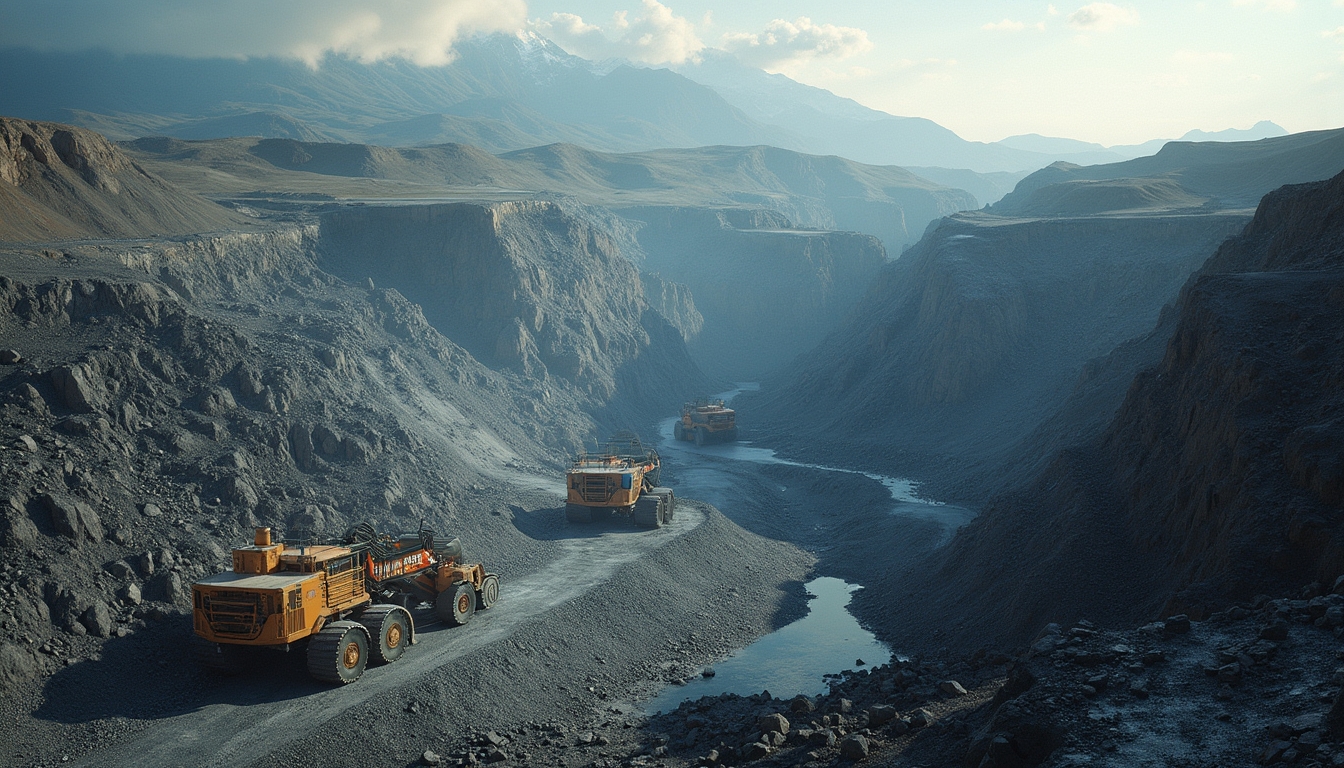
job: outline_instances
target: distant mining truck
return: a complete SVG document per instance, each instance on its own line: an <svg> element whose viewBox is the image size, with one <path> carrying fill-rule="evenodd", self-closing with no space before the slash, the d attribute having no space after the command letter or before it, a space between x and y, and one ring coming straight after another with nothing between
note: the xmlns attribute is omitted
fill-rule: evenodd
<svg viewBox="0 0 1344 768"><path fill-rule="evenodd" d="M735 410L726 407L725 402L720 399L701 398L684 404L680 419L674 424L674 437L678 440L693 441L698 445L736 441L738 434L735 419Z"/></svg>
<svg viewBox="0 0 1344 768"><path fill-rule="evenodd" d="M347 684L359 678L369 662L393 663L414 640L414 625L409 609L423 602L432 603L439 618L452 625L467 624L476 610L491 608L499 597L499 576L485 572L481 564L461 565L462 546L456 537L436 549L433 532L425 528L395 537L377 534L369 524L360 524L339 544L296 544L272 541L270 528L256 528L254 544L233 550L233 569L192 584L194 633L201 638L198 655L204 666L228 673L241 669L244 648L268 648L288 651L306 646L308 673L324 683Z"/></svg>
<svg viewBox="0 0 1344 768"><path fill-rule="evenodd" d="M658 528L672 521L675 508L675 496L672 489L659 486L661 463L657 450L644 448L638 437L628 431L613 435L598 451L579 453L567 473L567 492L566 517L572 523L589 523L616 514L628 516L637 525L648 528Z"/></svg>

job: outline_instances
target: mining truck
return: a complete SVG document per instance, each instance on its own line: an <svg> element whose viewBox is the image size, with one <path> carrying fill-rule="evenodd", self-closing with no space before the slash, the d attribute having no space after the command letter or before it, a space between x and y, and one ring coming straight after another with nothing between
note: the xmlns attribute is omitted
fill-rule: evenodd
<svg viewBox="0 0 1344 768"><path fill-rule="evenodd" d="M698 445L736 441L738 433L735 421L735 411L727 407L722 399L714 399L701 398L684 404L680 418L674 425L674 437L678 440L693 441Z"/></svg>
<svg viewBox="0 0 1344 768"><path fill-rule="evenodd" d="M436 548L433 532L425 528L395 537L377 533L367 524L360 524L338 544L273 542L270 528L256 528L253 545L233 549L233 569L201 580L192 585L194 633L200 638L198 656L205 666L223 672L240 671L246 648L268 648L286 651L306 648L308 671L316 680L343 685L359 678L369 663L393 663L414 643L415 628L410 609L424 602L432 603L439 618L452 625L467 624L476 610L491 608L499 597L499 578L478 564L463 564L461 542L455 538Z"/></svg>
<svg viewBox="0 0 1344 768"><path fill-rule="evenodd" d="M595 452L582 452L576 457L567 473L567 492L566 517L572 523L588 523L616 514L627 516L638 526L656 529L672 521L675 507L675 497L672 489L659 486L661 463L657 450L644 448L638 437L628 431L614 435Z"/></svg>

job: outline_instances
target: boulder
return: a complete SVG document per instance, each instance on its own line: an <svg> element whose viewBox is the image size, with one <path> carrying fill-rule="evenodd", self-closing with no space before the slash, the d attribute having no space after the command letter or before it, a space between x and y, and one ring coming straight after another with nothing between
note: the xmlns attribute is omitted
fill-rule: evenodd
<svg viewBox="0 0 1344 768"><path fill-rule="evenodd" d="M120 581L125 582L132 580L135 576L134 570L128 563L123 560L118 560L104 565L104 570Z"/></svg>
<svg viewBox="0 0 1344 768"><path fill-rule="evenodd" d="M23 357L17 350L9 349L0 350L0 364L7 365L14 365L23 361Z"/></svg>
<svg viewBox="0 0 1344 768"><path fill-rule="evenodd" d="M38 445L32 436L26 434L20 435L16 442L17 447L22 450L27 452L34 453L38 450Z"/></svg>
<svg viewBox="0 0 1344 768"><path fill-rule="evenodd" d="M343 452L341 439L335 430L327 425L320 424L312 429L311 439L315 448L325 455L330 456L335 456Z"/></svg>
<svg viewBox="0 0 1344 768"><path fill-rule="evenodd" d="M840 753L843 758L855 761L861 760L867 757L869 752L869 745L867 739L861 734L851 734L844 739L840 744Z"/></svg>
<svg viewBox="0 0 1344 768"><path fill-rule="evenodd" d="M249 510L255 509L259 501L259 496L252 484L240 476L229 476L224 482L221 492L226 501Z"/></svg>
<svg viewBox="0 0 1344 768"><path fill-rule="evenodd" d="M21 505L16 505L16 500L11 500L11 509L6 514L0 515L0 540L6 547L30 547L37 542L40 534L37 528L24 512Z"/></svg>
<svg viewBox="0 0 1344 768"><path fill-rule="evenodd" d="M815 710L815 705L811 698L804 695L799 695L790 701L790 711L797 713L809 713Z"/></svg>
<svg viewBox="0 0 1344 768"><path fill-rule="evenodd" d="M220 416L237 408L236 401L231 391L222 387L214 387L202 397L200 411L207 416Z"/></svg>
<svg viewBox="0 0 1344 768"><path fill-rule="evenodd" d="M292 456L296 465L303 469L312 469L314 462L314 448L311 431L305 426L301 424L294 424L289 431L288 437Z"/></svg>
<svg viewBox="0 0 1344 768"><path fill-rule="evenodd" d="M942 693L951 696L964 696L968 694L966 690L957 680L947 680L939 683L939 688Z"/></svg>
<svg viewBox="0 0 1344 768"><path fill-rule="evenodd" d="M828 747L836 745L836 736L833 730L827 729L821 729L812 732L808 738L809 743L816 746Z"/></svg>
<svg viewBox="0 0 1344 768"><path fill-rule="evenodd" d="M758 726L760 730L767 733L774 732L787 735L789 731L790 725L789 721L781 714L777 713L773 713L762 717L758 720Z"/></svg>
<svg viewBox="0 0 1344 768"><path fill-rule="evenodd" d="M876 705L868 710L869 723L872 727L880 726L895 719L897 714L896 709L889 705Z"/></svg>
<svg viewBox="0 0 1344 768"><path fill-rule="evenodd" d="M1168 617L1163 623L1164 631L1170 634L1185 634L1189 632L1191 627L1191 623L1187 614L1178 614Z"/></svg>
<svg viewBox="0 0 1344 768"><path fill-rule="evenodd" d="M32 654L20 647L10 643L0 643L0 687L7 691L12 690L13 686L38 676L39 669L36 661Z"/></svg>
<svg viewBox="0 0 1344 768"><path fill-rule="evenodd" d="M72 366L60 366L51 371L51 381L57 393L68 408L74 412L87 413L102 409L106 403L106 389L100 377L86 364L77 364Z"/></svg>
<svg viewBox="0 0 1344 768"><path fill-rule="evenodd" d="M97 513L88 505L80 501L75 501L64 497L46 494L42 499L51 516L52 525L59 534L69 537L78 545L87 541L98 542L103 541L103 528Z"/></svg>
<svg viewBox="0 0 1344 768"><path fill-rule="evenodd" d="M97 601L81 615L80 621L91 635L99 637L110 637L114 626L112 618L107 606L101 601Z"/></svg>
<svg viewBox="0 0 1344 768"><path fill-rule="evenodd" d="M132 583L125 586L118 592L118 596L126 603L130 605L140 605L142 602L142 592L137 584Z"/></svg>
<svg viewBox="0 0 1344 768"><path fill-rule="evenodd" d="M421 763L428 766L436 766L441 764L442 759L438 754L431 750L425 750L421 756Z"/></svg>
<svg viewBox="0 0 1344 768"><path fill-rule="evenodd" d="M151 503L145 503L142 508L142 514L146 517L154 518L162 515L162 510L157 504Z"/></svg>

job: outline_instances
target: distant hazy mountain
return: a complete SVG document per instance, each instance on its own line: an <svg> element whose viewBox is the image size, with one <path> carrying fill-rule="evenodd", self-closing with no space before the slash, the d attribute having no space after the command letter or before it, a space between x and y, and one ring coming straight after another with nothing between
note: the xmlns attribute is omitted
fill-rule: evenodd
<svg viewBox="0 0 1344 768"><path fill-rule="evenodd" d="M994 143L970 142L928 119L890 115L817 88L743 64L730 54L709 50L700 63L668 71L611 60L597 63L572 55L542 36L522 34L480 36L456 43L457 60L445 66L421 67L399 59L367 64L333 55L314 70L300 61L281 59L194 59L153 55L121 56L99 51L61 53L12 48L0 51L0 114L78 124L119 140L158 135L195 139L241 136L413 146L463 142L497 153L556 143L575 144L599 151L626 152L675 147L769 145L816 155L836 155L868 164L968 170L980 173L1026 173L1061 160L1083 165L1129 158L1129 152L1071 140L1025 134ZM1002 180L972 179L978 194L989 200ZM1264 122L1250 132L1282 129Z"/></svg>
<svg viewBox="0 0 1344 768"><path fill-rule="evenodd" d="M1230 129L1208 132L1196 129L1189 131L1181 137L1179 141L1199 142L1208 141L1227 142L1250 141L1287 135L1287 130L1270 121L1260 121L1249 129ZM1107 148L1110 152L1120 155L1126 160L1156 154L1170 139L1155 139L1135 145L1118 145Z"/></svg>
<svg viewBox="0 0 1344 768"><path fill-rule="evenodd" d="M460 41L457 61L442 67L420 67L398 59L371 64L330 56L315 70L298 61L261 58L244 60L114 55L103 52L55 53L18 49L0 50L1 114L61 120L92 126L118 140L156 134L196 138L244 135L283 138L414 144L454 141L477 144L493 152L569 140L607 151L715 145L788 144L786 133L758 125L712 90L669 71L620 66L603 71L536 35L491 35Z"/></svg>
<svg viewBox="0 0 1344 768"><path fill-rule="evenodd" d="M865 163L967 169L979 172L1017 171L1038 168L1060 159L1071 159L1068 153L1045 153L997 144L969 141L925 118L896 116L875 110L821 88L805 85L778 74L771 74L745 64L727 52L705 51L700 62L681 66L676 70L690 79L709 86L757 122L795 135L797 143L790 147L814 154L837 154Z"/></svg>

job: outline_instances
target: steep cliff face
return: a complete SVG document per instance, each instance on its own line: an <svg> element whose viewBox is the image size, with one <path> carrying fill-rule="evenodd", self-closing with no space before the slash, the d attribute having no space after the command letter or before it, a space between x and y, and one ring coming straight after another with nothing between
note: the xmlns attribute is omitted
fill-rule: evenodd
<svg viewBox="0 0 1344 768"><path fill-rule="evenodd" d="M147 172L99 134L67 125L0 118L0 223L0 241L42 241L89 237L130 237L151 234L178 234L216 230L243 225L244 219L216 204L173 186Z"/></svg>
<svg viewBox="0 0 1344 768"><path fill-rule="evenodd" d="M904 629L941 623L992 628L990 635L1001 642L1021 642L1047 621L1080 619L1130 622L1181 611L1199 616L1226 602L1315 580L1330 584L1344 569L1344 360L1344 183L1343 174L1330 181L1284 188L1268 195L1243 233L1219 249L1182 292L1178 311L1158 327L1167 337L1158 362L1135 377L1116 415L1100 436L1062 451L1030 482L995 499L924 572L892 579L891 589L929 593Z"/></svg>
<svg viewBox="0 0 1344 768"><path fill-rule="evenodd" d="M692 355L710 375L736 380L753 380L791 360L801 350L819 342L849 314L885 261L885 252L877 238L853 232L799 230L780 214L759 209L659 208L620 209L619 214L642 224L637 237L647 257L643 267L689 286L704 321L702 332L689 344Z"/></svg>
<svg viewBox="0 0 1344 768"><path fill-rule="evenodd" d="M600 406L612 402L620 391L628 399L662 408L676 403L678 387L700 385L697 369L688 360L680 333L646 302L640 276L622 250L619 234L586 216L547 202L372 207L331 213L322 218L323 267L354 282L372 279L375 284L393 287L424 308L427 320L490 367L511 369L541 382L557 379L573 385Z"/></svg>
<svg viewBox="0 0 1344 768"><path fill-rule="evenodd" d="M761 390L759 408L799 448L867 446L881 456L891 455L896 445L909 455L954 456L961 463L999 457L1058 407L1088 360L1151 328L1163 304L1173 298L1189 273L1245 219L1237 216L1107 217L1041 220L962 214L942 220L916 247L884 269L849 321Z"/></svg>

